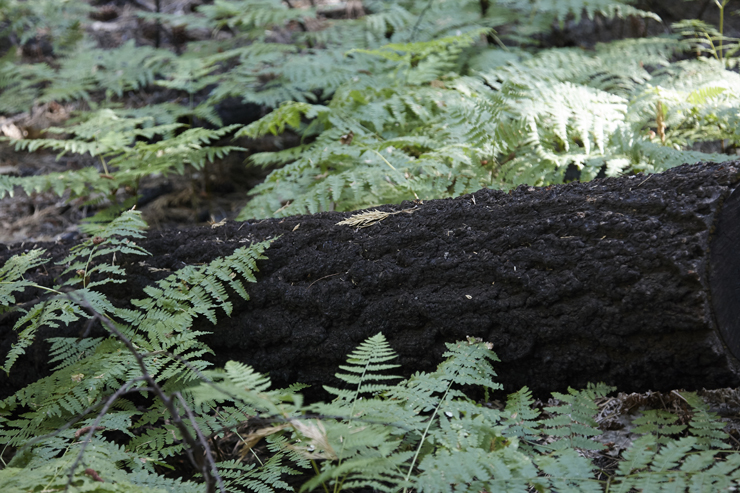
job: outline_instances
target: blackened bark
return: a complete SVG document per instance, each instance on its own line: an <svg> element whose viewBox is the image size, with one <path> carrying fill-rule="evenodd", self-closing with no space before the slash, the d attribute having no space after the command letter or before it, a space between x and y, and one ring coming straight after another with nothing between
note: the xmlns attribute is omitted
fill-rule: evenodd
<svg viewBox="0 0 740 493"><path fill-rule="evenodd" d="M718 329L722 338L731 353L740 358L740 261L738 257L740 253L740 190L736 189L725 202L722 207L711 242L709 265L711 270L709 280L713 308Z"/></svg>
<svg viewBox="0 0 740 493"><path fill-rule="evenodd" d="M185 265L212 260L250 242L281 235L266 253L269 259L260 263L259 283L250 286L251 302L235 302L234 313L214 327L204 321L198 329L213 330L207 341L215 351L217 365L233 358L253 365L257 370L270 373L276 386L298 381L311 384L332 383L337 367L362 340L382 330L396 351L406 372L432 369L440 361L445 343L475 335L493 343L501 362L494 366L507 392L527 385L540 395L601 380L627 391L730 386L740 384L736 364L740 349L740 258L740 191L729 197L740 180L740 162L679 167L662 174L608 179L543 188L520 187L509 194L486 189L460 198L378 207L383 211L414 210L388 217L377 224L362 230L336 224L351 213L329 213L152 234L142 244L154 257L130 259L128 282L112 294L121 301L141 296L143 286ZM68 247L56 247L55 257L61 259ZM8 341L6 320L0 338ZM44 351L29 353L38 360ZM33 363L42 369L44 358Z"/></svg>

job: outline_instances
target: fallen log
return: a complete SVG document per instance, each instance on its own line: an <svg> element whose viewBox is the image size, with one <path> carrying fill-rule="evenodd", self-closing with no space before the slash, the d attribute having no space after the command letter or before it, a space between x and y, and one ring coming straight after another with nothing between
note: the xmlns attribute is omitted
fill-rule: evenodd
<svg viewBox="0 0 740 493"><path fill-rule="evenodd" d="M510 192L484 190L458 198L377 207L378 214L364 216L373 225L363 228L339 223L353 214L333 212L174 231L152 232L140 244L154 256L127 259L128 282L110 294L120 303L142 296L142 287L188 264L207 262L249 242L277 237L260 265L259 282L249 286L250 302L235 301L233 314L214 327L205 320L197 329L213 331L206 341L215 351L216 365L233 358L253 365L258 371L269 372L278 387L292 383L337 384L332 376L351 350L364 339L382 330L397 353L406 373L435 368L446 343L474 335L492 343L501 361L494 366L508 393L526 385L540 395L601 380L627 391L712 388L738 385L740 346L740 227L740 162L680 166L661 174L630 176L541 188L522 186ZM46 371L43 347L29 353L30 370L1 383L7 392ZM7 320L0 321L0 341L5 349L12 339ZM54 245L50 251L55 259L63 258L71 245ZM0 255L2 262L18 249L13 247Z"/></svg>

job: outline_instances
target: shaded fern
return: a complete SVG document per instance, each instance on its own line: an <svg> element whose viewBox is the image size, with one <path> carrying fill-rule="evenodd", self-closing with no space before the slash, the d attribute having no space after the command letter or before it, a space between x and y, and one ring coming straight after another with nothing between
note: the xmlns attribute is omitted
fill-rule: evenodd
<svg viewBox="0 0 740 493"><path fill-rule="evenodd" d="M598 412L598 408L594 402L595 398L604 396L615 389L602 384L595 386L591 385L586 389L578 392L570 388L568 394L554 392L553 396L562 403L562 405L546 407L545 410L553 414L553 418L546 418L539 422L545 427L544 434L559 438L547 447L556 450L571 449L602 450L604 446L590 438L602 434L597 428L597 424L593 416Z"/></svg>

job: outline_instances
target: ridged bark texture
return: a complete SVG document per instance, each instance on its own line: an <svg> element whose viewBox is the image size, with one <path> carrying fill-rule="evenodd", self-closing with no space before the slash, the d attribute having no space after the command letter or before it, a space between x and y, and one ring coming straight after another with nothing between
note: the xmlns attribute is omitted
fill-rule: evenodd
<svg viewBox="0 0 740 493"><path fill-rule="evenodd" d="M279 236L266 253L269 259L260 263L259 283L249 286L250 302L235 302L234 313L214 327L205 322L196 328L214 332L206 340L215 351L217 365L234 358L270 374L278 387L298 381L311 384L338 384L332 376L350 351L366 338L382 330L397 353L406 372L433 369L441 360L444 344L473 335L491 342L501 361L494 366L508 393L526 385L540 395L601 380L626 391L709 388L740 384L737 370L738 326L717 315L728 304L740 307L739 285L716 274L740 270L737 236L740 206L722 207L740 200L728 200L740 178L740 163L686 165L661 174L633 176L541 188L521 186L510 193L488 190L457 198L379 207L378 211L399 212L363 229L336 224L353 213L330 213L230 224L222 227L151 233L142 244L154 257L129 259L129 282L110 294L121 301L142 296L141 287L187 264L205 262L230 253L238 246ZM724 231L730 236L720 248L711 248ZM54 256L61 259L69 245L54 248ZM712 290L725 294L712 300Z"/></svg>

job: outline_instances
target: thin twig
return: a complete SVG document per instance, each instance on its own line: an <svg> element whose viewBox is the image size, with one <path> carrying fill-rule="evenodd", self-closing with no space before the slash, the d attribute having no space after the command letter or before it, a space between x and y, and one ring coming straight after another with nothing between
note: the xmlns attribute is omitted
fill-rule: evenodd
<svg viewBox="0 0 740 493"><path fill-rule="evenodd" d="M314 284L319 281L327 278L342 274L341 272L337 273L336 273L324 276L318 279L317 279L308 286L308 288L309 288Z"/></svg>
<svg viewBox="0 0 740 493"><path fill-rule="evenodd" d="M183 440L187 445L185 451L192 464L202 472L206 488L206 493L214 493L213 478L210 471L218 469L210 454L205 454L208 463L204 464L194 452L200 448L200 444L196 442L189 430L185 425L173 400L162 389L151 374L147 370L144 358L136 349L132 342L123 334L115 326L109 319L103 317L83 296L76 301L71 293L67 296L73 301L91 313L96 318L127 347L136 360L141 372L142 377L153 390L172 417L172 422L180 432ZM219 481L220 492L225 493L224 485ZM70 478L74 473L74 469L77 464L77 460L70 472ZM185 405L185 411L190 412L189 408ZM117 391L114 396L118 395Z"/></svg>
<svg viewBox="0 0 740 493"><path fill-rule="evenodd" d="M652 174L647 177L649 178L647 178L638 184L635 188L637 188L639 187L649 180L653 175Z"/></svg>
<svg viewBox="0 0 740 493"><path fill-rule="evenodd" d="M43 435L37 436L25 443L19 450L26 449L44 440L57 436L73 426L80 421L85 418L85 416L106 402L102 400L89 407L77 416L66 423L54 431ZM152 391L152 389L147 387L138 387L135 389L130 389L124 393L120 393L119 397L127 393Z"/></svg>
<svg viewBox="0 0 740 493"><path fill-rule="evenodd" d="M98 426L110 407L119 397L127 392L130 386L138 381L146 380L145 376L139 376L127 382L108 398L86 435L83 441L79 452L69 471L67 484L65 486L65 490L66 492L73 483L75 471L82 461L84 453L94 434L98 430Z"/></svg>
<svg viewBox="0 0 740 493"><path fill-rule="evenodd" d="M218 484L220 490L224 491L224 487L222 479L216 467L216 464L209 446L202 432L195 419L195 417L182 396L180 392L173 393L181 403L194 429L204 451L208 461L208 463L213 465L213 469L212 472Z"/></svg>

